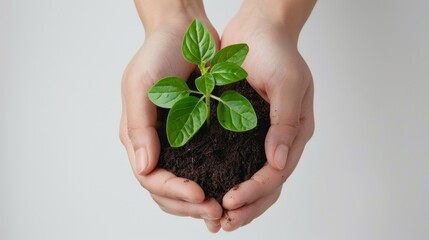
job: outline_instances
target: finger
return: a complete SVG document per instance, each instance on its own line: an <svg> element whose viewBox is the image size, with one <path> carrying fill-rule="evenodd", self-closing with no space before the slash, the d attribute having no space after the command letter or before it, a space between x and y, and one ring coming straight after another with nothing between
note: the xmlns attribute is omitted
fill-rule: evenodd
<svg viewBox="0 0 429 240"><path fill-rule="evenodd" d="M153 194L161 197L184 201L191 203L200 203L204 201L205 197L204 192L198 184L193 181L183 178L178 177L170 172L163 169L158 168L146 176L136 176L143 187Z"/></svg>
<svg viewBox="0 0 429 240"><path fill-rule="evenodd" d="M204 219L206 225L208 230L213 233L217 233L221 228L220 220L208 220Z"/></svg>
<svg viewBox="0 0 429 240"><path fill-rule="evenodd" d="M213 199L205 200L200 203L192 203L188 202L164 197L153 194L152 193L152 197L162 210L170 214L178 216L190 216L196 218L204 219L212 221L219 220L222 216L223 210L217 201Z"/></svg>
<svg viewBox="0 0 429 240"><path fill-rule="evenodd" d="M126 117L127 133L132 145L134 154L134 159L136 163L136 169L137 173L143 175L148 173L155 167L159 157L160 145L157 133L155 128L157 116L156 107L148 100L147 92L154 80L147 74L130 74L138 71L126 70L124 75L122 87L122 94L124 97L124 101L126 108ZM129 68L136 67L134 66L129 66Z"/></svg>
<svg viewBox="0 0 429 240"><path fill-rule="evenodd" d="M142 162L136 162L136 156L132 142L128 135L127 119L126 110L126 106L123 102L123 109L121 118L120 131L120 139L126 149L130 163L132 167L133 171L136 176L143 172L138 168L142 166L139 166L136 165ZM146 146L151 149L156 153L157 149L159 149L159 145L157 133L155 128L146 128L145 132L142 136L148 143ZM152 166L147 170L152 170Z"/></svg>
<svg viewBox="0 0 429 240"><path fill-rule="evenodd" d="M286 178L285 174L273 168L269 165L265 165L264 167L252 176L252 178L240 184L233 189L226 193L223 199L222 203L224 208L228 210L232 210L237 209L250 204L266 196L266 195L270 195L272 191L282 185Z"/></svg>
<svg viewBox="0 0 429 240"><path fill-rule="evenodd" d="M286 167L281 171L274 169L271 165L267 164L252 176L252 178L240 184L236 187L225 194L222 202L225 209L231 210L239 208L245 205L248 205L264 197L279 188L288 178L295 168L301 156L307 141L302 135L298 135L295 139L289 154L289 160L286 165Z"/></svg>
<svg viewBox="0 0 429 240"><path fill-rule="evenodd" d="M302 102L306 89L306 81L300 79L296 80L294 76L284 81L273 81L279 83L278 86L272 87L268 95L270 103L270 119L271 125L268 131L265 141L265 149L268 163L275 168L281 170L285 167L291 146L298 132L300 124Z"/></svg>
<svg viewBox="0 0 429 240"><path fill-rule="evenodd" d="M280 195L281 191L281 187L280 187L270 194L250 204L234 210L230 210L226 212L220 221L223 230L228 231L232 231L238 228L248 224L254 219L258 217L262 214L271 206L275 203Z"/></svg>

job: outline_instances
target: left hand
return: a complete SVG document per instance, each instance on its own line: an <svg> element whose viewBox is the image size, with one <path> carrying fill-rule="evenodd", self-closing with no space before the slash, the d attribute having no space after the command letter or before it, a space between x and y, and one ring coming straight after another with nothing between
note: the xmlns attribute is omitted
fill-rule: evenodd
<svg viewBox="0 0 429 240"><path fill-rule="evenodd" d="M156 81L167 76L178 76L186 80L196 66L185 61L180 53L183 35L193 19L197 17L207 26L215 38L217 44L219 40L218 35L201 8L195 13L182 12L180 7L173 15L164 14L165 20L156 23L150 22L159 18L147 17L148 21L144 22L145 26L145 42L129 63L124 73L122 84L123 109L121 118L120 137L127 151L133 172L142 187L146 189L162 210L173 215L188 216L204 219L209 231L216 232L221 228L219 220L223 211L221 205L213 199L205 199L204 191L197 183L176 176L170 172L160 168L156 168L160 152L160 143L156 129L158 125L157 120L158 116L156 106L147 98L147 91ZM164 1L150 1L154 4L170 3ZM166 5L170 9L174 10L172 6ZM152 8L147 7L143 10Z"/></svg>

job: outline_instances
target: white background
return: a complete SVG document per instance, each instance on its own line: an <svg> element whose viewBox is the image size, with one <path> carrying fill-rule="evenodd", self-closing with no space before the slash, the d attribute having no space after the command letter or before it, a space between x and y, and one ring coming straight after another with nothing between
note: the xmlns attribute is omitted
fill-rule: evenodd
<svg viewBox="0 0 429 240"><path fill-rule="evenodd" d="M227 239L429 239L429 166L428 141L429 132L428 81L429 53L428 2L423 0L360 1L338 0L319 1L301 36L300 48L313 72L316 89L315 103L316 131L304 154L298 167L285 186L280 200L262 216L247 226L232 233L209 234L201 220L176 217L163 213L133 177L125 152L117 137L120 113L120 83L122 72L130 58L142 43L144 35L132 1L60 0L0 0L0 240L44 239ZM241 1L221 0L205 0L209 17L220 33L238 8Z"/></svg>

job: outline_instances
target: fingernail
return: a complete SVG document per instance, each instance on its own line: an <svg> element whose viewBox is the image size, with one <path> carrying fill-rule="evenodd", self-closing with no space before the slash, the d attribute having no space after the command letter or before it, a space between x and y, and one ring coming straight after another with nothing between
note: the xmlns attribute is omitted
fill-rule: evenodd
<svg viewBox="0 0 429 240"><path fill-rule="evenodd" d="M200 218L211 221L218 220L219 218L212 217L208 215L204 215L206 214L200 216L202 217Z"/></svg>
<svg viewBox="0 0 429 240"><path fill-rule="evenodd" d="M141 148L137 150L135 154L136 168L137 171L140 176L144 171L146 168L148 164L147 155L146 150L143 148Z"/></svg>
<svg viewBox="0 0 429 240"><path fill-rule="evenodd" d="M282 144L283 145L278 145L276 149L275 155L275 159L274 160L276 165L278 169L283 170L286 164L288 153L288 148L287 146Z"/></svg>

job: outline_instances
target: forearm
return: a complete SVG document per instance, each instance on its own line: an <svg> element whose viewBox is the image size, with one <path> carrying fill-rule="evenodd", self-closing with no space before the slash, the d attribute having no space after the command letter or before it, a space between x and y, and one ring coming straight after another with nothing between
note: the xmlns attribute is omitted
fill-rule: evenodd
<svg viewBox="0 0 429 240"><path fill-rule="evenodd" d="M146 30L158 26L164 22L168 20L177 20L185 18L206 18L206 14L204 8L202 0L135 0L135 4L140 18Z"/></svg>
<svg viewBox="0 0 429 240"><path fill-rule="evenodd" d="M247 14L256 15L264 18L286 27L290 33L294 35L298 38L299 33L307 20L317 0L245 0L240 11L245 11Z"/></svg>

